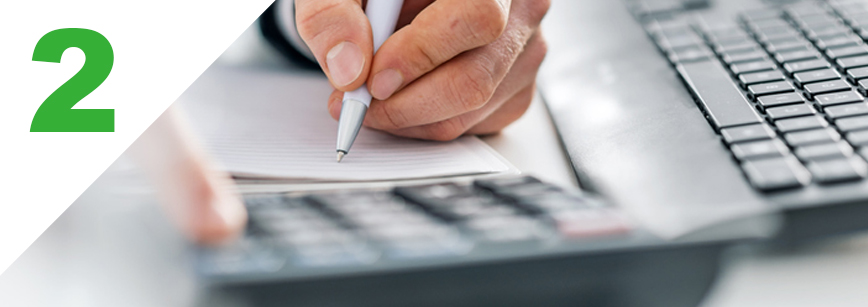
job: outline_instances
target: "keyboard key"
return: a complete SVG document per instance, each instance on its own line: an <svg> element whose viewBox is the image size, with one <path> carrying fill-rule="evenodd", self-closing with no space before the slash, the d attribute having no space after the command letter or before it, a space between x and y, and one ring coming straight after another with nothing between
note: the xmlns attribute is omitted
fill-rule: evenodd
<svg viewBox="0 0 868 307"><path fill-rule="evenodd" d="M827 143L836 142L842 139L840 135L836 130L830 128L821 129L787 133L784 136L785 140L792 146L799 146L811 144Z"/></svg>
<svg viewBox="0 0 868 307"><path fill-rule="evenodd" d="M843 117L862 115L868 114L868 104L864 103L858 103L835 106L825 108L824 111L830 118L835 119Z"/></svg>
<svg viewBox="0 0 868 307"><path fill-rule="evenodd" d="M766 124L759 124L753 125L721 129L721 133L726 143L730 144L734 143L759 140L770 139L775 136L775 132Z"/></svg>
<svg viewBox="0 0 868 307"><path fill-rule="evenodd" d="M816 112L813 107L807 104L797 104L791 105L771 108L766 109L767 116L773 120L777 120L787 118L809 115L815 114Z"/></svg>
<svg viewBox="0 0 868 307"><path fill-rule="evenodd" d="M863 55L868 55L868 46L864 45L858 45L860 46L855 46L839 48L833 48L826 51L827 56L832 59L854 56Z"/></svg>
<svg viewBox="0 0 868 307"><path fill-rule="evenodd" d="M800 87L804 86L805 84L824 81L834 80L839 79L840 75L835 71L831 69L822 69L813 71L798 73L794 75L794 79Z"/></svg>
<svg viewBox="0 0 868 307"><path fill-rule="evenodd" d="M733 82L727 73L719 63L711 62L698 62L677 65L677 69L693 93L699 100L707 112L710 119L717 129L762 122L762 119Z"/></svg>
<svg viewBox="0 0 868 307"><path fill-rule="evenodd" d="M771 53L775 53L793 51L812 50L814 49L808 41L801 39L794 40L770 43L766 45L766 50Z"/></svg>
<svg viewBox="0 0 868 307"><path fill-rule="evenodd" d="M748 62L762 60L767 58L767 54L763 51L753 51L755 52L739 53L729 54L725 54L722 58L726 64L732 64Z"/></svg>
<svg viewBox="0 0 868 307"><path fill-rule="evenodd" d="M839 80L828 81L817 83L808 84L804 86L805 92L810 96L828 93L849 90L851 89L850 85L844 80L838 79Z"/></svg>
<svg viewBox="0 0 868 307"><path fill-rule="evenodd" d="M853 117L839 119L835 121L835 125L842 131L852 131L857 130L868 129L868 116L859 116Z"/></svg>
<svg viewBox="0 0 868 307"><path fill-rule="evenodd" d="M868 131L857 131L853 132L847 133L846 138L853 146L860 147L868 145Z"/></svg>
<svg viewBox="0 0 868 307"><path fill-rule="evenodd" d="M868 67L862 67L860 68L856 68L847 70L847 75L849 80L854 83L857 83L857 81L868 78Z"/></svg>
<svg viewBox="0 0 868 307"><path fill-rule="evenodd" d="M810 183L810 175L796 159L791 157L786 157L758 160L745 162L742 167L752 185L756 188L765 191L800 187Z"/></svg>
<svg viewBox="0 0 868 307"><path fill-rule="evenodd" d="M843 69L846 70L853 68L868 66L868 56L858 56L854 57L841 58L836 60L836 64Z"/></svg>
<svg viewBox="0 0 868 307"><path fill-rule="evenodd" d="M812 162L808 164L808 168L811 172L816 180L821 183L832 183L855 180L859 180L865 177L868 172L868 167L866 167L864 160L858 157L852 157L847 159L838 159Z"/></svg>
<svg viewBox="0 0 868 307"><path fill-rule="evenodd" d="M763 9L761 10L752 10L744 12L739 14L739 17L743 20L749 22L754 22L762 20L771 19L775 19L781 17L782 11L775 9Z"/></svg>
<svg viewBox="0 0 868 307"><path fill-rule="evenodd" d="M775 82L759 84L749 86L748 89L749 92L752 97L756 97L764 95L775 94L794 91L794 87L788 82L784 81L778 81L780 82Z"/></svg>
<svg viewBox="0 0 868 307"><path fill-rule="evenodd" d="M845 35L847 36L825 39L821 39L816 42L816 44L819 49L824 50L831 48L836 48L853 46L863 43L862 38L854 35Z"/></svg>
<svg viewBox="0 0 868 307"><path fill-rule="evenodd" d="M733 44L716 44L715 51L719 54L728 54L743 53L757 51L763 51L753 40L748 42L739 43Z"/></svg>
<svg viewBox="0 0 868 307"><path fill-rule="evenodd" d="M775 58L778 63L783 63L816 59L820 56L813 50L802 50L800 51L792 51L779 53L775 54Z"/></svg>
<svg viewBox="0 0 868 307"><path fill-rule="evenodd" d="M816 101L823 107L835 105L848 103L859 102L863 101L864 99L860 94L854 91L849 91L845 92L842 92L830 94L819 95L815 97Z"/></svg>
<svg viewBox="0 0 868 307"><path fill-rule="evenodd" d="M813 129L824 128L829 126L828 122L821 116L808 116L804 117L800 117L796 118L779 120L775 122L775 126L782 132L784 133L796 131Z"/></svg>
<svg viewBox="0 0 868 307"><path fill-rule="evenodd" d="M707 47L703 46L694 46L686 48L671 52L669 58L672 63L676 63L699 61L703 61L712 59L714 55Z"/></svg>
<svg viewBox="0 0 868 307"><path fill-rule="evenodd" d="M830 67L829 63L823 59L817 59L815 60L803 61L786 63L783 67L790 74L824 68Z"/></svg>
<svg viewBox="0 0 868 307"><path fill-rule="evenodd" d="M753 62L731 65L730 68L734 74L738 75L746 73L750 73L769 70L773 70L776 66L770 61L767 60L763 61Z"/></svg>
<svg viewBox="0 0 868 307"><path fill-rule="evenodd" d="M796 93L786 93L784 94L772 95L759 97L758 100L759 104L764 108L777 106L804 102L804 100L800 94Z"/></svg>
<svg viewBox="0 0 868 307"><path fill-rule="evenodd" d="M814 161L824 159L846 158L853 155L853 148L846 142L841 141L841 142L822 144L804 146L796 148L794 152L798 158L804 161Z"/></svg>
<svg viewBox="0 0 868 307"><path fill-rule="evenodd" d="M771 140L735 144L730 147L732 152L738 160L747 160L759 158L776 157L782 157L789 153L788 147L778 139Z"/></svg>
<svg viewBox="0 0 868 307"><path fill-rule="evenodd" d="M763 71L765 72L760 72L740 75L739 78L740 82L744 85L750 85L759 83L763 83L775 81L780 81L785 79L783 74L779 71Z"/></svg>

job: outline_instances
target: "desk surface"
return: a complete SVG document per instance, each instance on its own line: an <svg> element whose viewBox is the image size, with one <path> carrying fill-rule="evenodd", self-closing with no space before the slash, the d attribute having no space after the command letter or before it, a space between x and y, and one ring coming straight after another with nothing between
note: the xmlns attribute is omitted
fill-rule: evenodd
<svg viewBox="0 0 868 307"><path fill-rule="evenodd" d="M149 190L142 188L141 179L122 158L36 241L0 278L0 306L189 306L195 304L199 290L192 276L184 241L172 229L155 206ZM789 250L735 249L728 258L723 278L710 296L704 307L799 306L864 306L868 299L868 237L864 235L830 242L822 242ZM577 185L543 105L537 100L526 116L500 134L483 138L508 159L525 172L565 186ZM247 31L216 65L263 65L271 67L286 65L265 49L251 47L262 43L254 31ZM220 306L239 306L232 301L223 301ZM119 182L126 183L128 188L118 188ZM138 195L134 201L129 195Z"/></svg>

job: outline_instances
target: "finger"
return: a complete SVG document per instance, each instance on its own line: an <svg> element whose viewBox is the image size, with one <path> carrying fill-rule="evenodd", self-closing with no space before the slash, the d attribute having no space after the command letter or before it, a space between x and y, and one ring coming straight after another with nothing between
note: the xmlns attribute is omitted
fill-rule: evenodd
<svg viewBox="0 0 868 307"><path fill-rule="evenodd" d="M490 43L497 39L506 28L511 0L440 0L433 3L418 14L409 25L400 29L389 38L378 51L374 59L369 89L373 97L382 100L389 98L393 93L431 70L461 53Z"/></svg>
<svg viewBox="0 0 868 307"><path fill-rule="evenodd" d="M153 123L130 148L130 152L155 186L159 199L172 220L178 225L189 238L202 243L213 244L225 241L239 234L244 227L247 217L245 209L238 196L230 192L231 181L228 175L208 168L209 164L204 155L195 145L172 107Z"/></svg>
<svg viewBox="0 0 868 307"><path fill-rule="evenodd" d="M370 24L361 7L361 0L296 0L296 21L299 34L304 41L309 47L334 87L342 91L351 91L364 84L367 78L373 53L373 44Z"/></svg>
<svg viewBox="0 0 868 307"><path fill-rule="evenodd" d="M373 102L368 112L367 125L382 130L394 130L442 121L473 110L479 109L487 103L515 60L522 51L526 42L535 31L547 8L545 0L515 1L511 7L510 21L503 35L492 43L461 54L420 78L386 100Z"/></svg>
<svg viewBox="0 0 868 307"><path fill-rule="evenodd" d="M497 132L519 118L524 113L533 97L533 92L535 77L547 52L547 47L539 30L529 41L527 45L508 74L504 79L488 104L481 108L440 122L420 126L388 131L394 134L407 137L436 140L450 140L465 134L487 134Z"/></svg>

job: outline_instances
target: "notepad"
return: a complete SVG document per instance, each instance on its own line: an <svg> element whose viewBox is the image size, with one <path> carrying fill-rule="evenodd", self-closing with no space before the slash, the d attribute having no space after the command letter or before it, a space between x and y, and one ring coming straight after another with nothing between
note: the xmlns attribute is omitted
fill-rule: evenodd
<svg viewBox="0 0 868 307"><path fill-rule="evenodd" d="M360 133L352 150L340 164L335 161L335 144L338 124L328 113L325 102L333 90L326 79L318 74L214 67L208 70L180 97L177 103L188 117L193 130L221 168L238 177L349 181L393 180L496 173L514 170L513 166L477 137L467 136L451 142L437 142L408 139L365 128Z"/></svg>

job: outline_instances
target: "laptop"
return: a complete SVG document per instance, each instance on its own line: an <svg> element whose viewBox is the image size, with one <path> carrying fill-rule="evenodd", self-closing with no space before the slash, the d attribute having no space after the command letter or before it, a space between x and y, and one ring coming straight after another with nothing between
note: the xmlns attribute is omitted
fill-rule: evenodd
<svg viewBox="0 0 868 307"><path fill-rule="evenodd" d="M849 2L646 0L604 1L555 1L544 25L551 51L540 73L539 86L583 190L577 191L524 176L448 179L436 183L303 191L290 189L245 194L252 221L243 239L228 248L199 248L198 271L216 301L237 301L254 306L653 306L697 306L716 278L723 252L732 244L766 239L799 240L865 229L868 191L861 139L868 111L862 82L868 55L860 23L867 7Z"/></svg>
<svg viewBox="0 0 868 307"><path fill-rule="evenodd" d="M717 210L738 206L765 206L784 213L786 221L780 239L797 240L865 229L868 195L865 140L868 106L865 100L868 47L865 43L868 6L859 1L680 1L632 0L628 1L554 2L562 10L573 12L575 16L554 15L546 22L572 24L552 32L549 62L542 71L539 85L580 179L621 206L649 212L676 210L696 214L682 219L701 218Z"/></svg>

